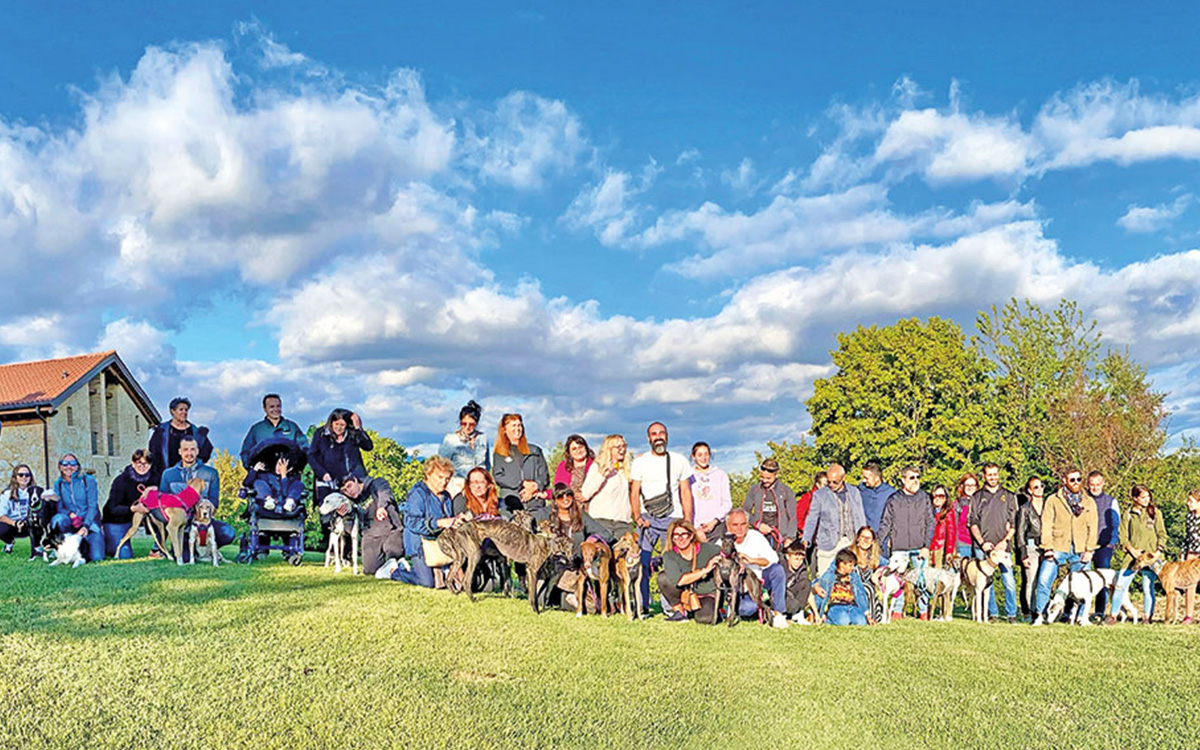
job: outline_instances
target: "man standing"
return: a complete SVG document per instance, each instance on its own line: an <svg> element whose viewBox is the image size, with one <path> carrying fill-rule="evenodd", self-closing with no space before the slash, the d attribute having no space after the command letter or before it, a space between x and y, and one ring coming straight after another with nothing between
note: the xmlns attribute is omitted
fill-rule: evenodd
<svg viewBox="0 0 1200 750"><path fill-rule="evenodd" d="M208 437L209 428L192 424L188 419L191 403L186 397L178 397L171 400L169 408L171 419L160 424L153 431L148 445L151 456L151 481L157 483L166 469L177 464L180 459L179 449L180 441L186 436L194 437L199 449L199 461L206 462L210 460L214 448Z"/></svg>
<svg viewBox="0 0 1200 750"><path fill-rule="evenodd" d="M298 424L282 416L282 403L280 395L274 393L265 395L262 402L265 418L250 427L243 441L240 452L240 456L243 466L249 468L249 461L255 447L262 442L271 438L283 438L293 441L307 454L309 443L306 433Z"/></svg>
<svg viewBox="0 0 1200 750"><path fill-rule="evenodd" d="M862 468L862 481L858 487L861 497L863 510L867 525L878 532L884 507L887 501L896 490L882 480L882 470L879 462L869 462Z"/></svg>
<svg viewBox="0 0 1200 750"><path fill-rule="evenodd" d="M880 524L879 538L892 550L886 567L902 576L911 565L918 566L923 565L922 554L926 555L933 533L934 523L931 500L926 492L920 488L920 469L910 465L902 470L902 487L889 498L884 508ZM918 611L922 621L928 618L928 594L924 593L923 586L918 603ZM896 597L892 611L903 616L904 597Z"/></svg>
<svg viewBox="0 0 1200 750"><path fill-rule="evenodd" d="M363 571L365 575L376 575L381 578L389 578L405 554L403 534L403 520L389 483L381 477L364 479L352 474L342 478L339 483L341 493L359 506L361 511L348 504L343 507L334 509L334 513L342 515L361 512L362 526L361 544Z"/></svg>
<svg viewBox="0 0 1200 750"><path fill-rule="evenodd" d="M1078 469L1072 469L1064 473L1062 486L1046 500L1043 507L1041 545L1044 551L1038 574L1034 625L1043 625L1046 606L1050 601L1051 588L1061 565L1067 564L1072 572L1083 569L1092 562L1098 539L1098 515L1095 501L1082 490L1082 472Z"/></svg>
<svg viewBox="0 0 1200 750"><path fill-rule="evenodd" d="M1092 559L1095 568L1110 568L1115 547L1118 542L1118 530L1120 523L1119 505L1112 496L1105 492L1105 478L1101 471L1092 471L1087 475L1086 486L1088 494L1096 505L1098 523L1097 548ZM1103 589L1096 599L1096 613L1107 612L1108 598L1108 589Z"/></svg>
<svg viewBox="0 0 1200 750"><path fill-rule="evenodd" d="M640 543L642 570L649 571L653 550L660 541L665 549L671 542L666 537L667 527L673 519L683 518L691 521L693 517L693 503L689 482L691 471L688 460L680 453L668 451L668 431L662 422L654 422L648 426L647 435L651 450L638 456L632 463L630 493L633 518L640 532ZM648 608L650 599L649 575L641 575L642 600Z"/></svg>
<svg viewBox="0 0 1200 750"><path fill-rule="evenodd" d="M811 506L804 524L804 540L811 545L815 540L817 552L817 577L821 576L834 561L838 551L849 547L859 528L866 524L859 488L845 484L845 470L840 464L832 464L826 471L827 485L814 493Z"/></svg>
<svg viewBox="0 0 1200 750"><path fill-rule="evenodd" d="M199 497L210 502L215 509L219 506L220 496L220 478L217 470L207 465L200 458L200 448L196 437L189 435L182 438L178 447L180 461L163 472L160 485L160 492L177 495L187 488L188 481L197 478L205 482ZM233 542L236 535L234 528L226 522L213 518L211 524L212 531L216 539L218 547L227 545ZM133 510L144 512L145 508L138 503L132 506ZM161 516L161 521L165 523L167 519ZM185 549L185 557L191 552Z"/></svg>
<svg viewBox="0 0 1200 750"><path fill-rule="evenodd" d="M740 562L762 583L770 595L771 607L773 611L772 626L780 629L788 627L788 619L786 615L786 574L779 560L779 556L762 533L749 528L748 513L741 508L731 512L726 521L729 532L733 535ZM738 598L739 615L743 617L753 617L757 615L757 604L747 595Z"/></svg>
<svg viewBox="0 0 1200 750"><path fill-rule="evenodd" d="M991 556L993 551L998 553L992 557L997 560L1005 595L1006 618L1011 623L1016 621L1017 599L1012 557L1009 544L1015 532L1015 523L1017 500L1013 493L1000 486L998 465L988 462L984 467L984 485L969 499L968 524L980 559ZM989 614L994 619L998 613L993 586L989 598Z"/></svg>
<svg viewBox="0 0 1200 750"><path fill-rule="evenodd" d="M778 480L779 465L775 458L767 458L760 465L760 481L749 488L743 505L752 526L761 534L770 534L772 530L777 530L782 538L781 548L791 543L797 534L798 525L796 511L796 497L794 491L786 484Z"/></svg>

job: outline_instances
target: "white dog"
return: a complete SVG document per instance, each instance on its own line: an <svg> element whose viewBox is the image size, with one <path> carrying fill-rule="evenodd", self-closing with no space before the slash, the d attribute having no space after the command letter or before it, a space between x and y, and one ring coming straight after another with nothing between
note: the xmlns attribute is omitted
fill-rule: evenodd
<svg viewBox="0 0 1200 750"><path fill-rule="evenodd" d="M83 565L87 562L81 553L82 535L78 533L68 533L57 548L55 560L49 566L64 565L69 565L73 568Z"/></svg>
<svg viewBox="0 0 1200 750"><path fill-rule="evenodd" d="M1012 566L1011 554L994 548L984 559L967 559L962 562L961 573L961 584L964 595L969 602L973 621L987 623L989 618L988 596L992 588L992 576L1001 565Z"/></svg>
<svg viewBox="0 0 1200 750"><path fill-rule="evenodd" d="M957 593L962 581L961 573L959 568L960 562L955 556L951 558L946 568L927 566L911 569L904 574L905 587L911 587L914 597L923 593L929 596L928 615L931 620L940 600L941 603L941 617L936 619L948 622L952 620L954 603Z"/></svg>
<svg viewBox="0 0 1200 750"><path fill-rule="evenodd" d="M340 574L345 556L345 534L351 533L351 555L352 575L357 576L358 572L360 525L359 515L354 503L344 495L334 492L326 496L318 511L324 516L333 514L330 522L329 539L325 560L325 567L335 566L335 573ZM336 512L343 504L350 508L346 516Z"/></svg>
<svg viewBox="0 0 1200 750"><path fill-rule="evenodd" d="M1063 612L1067 599L1077 601L1076 611L1070 622L1083 626L1090 624L1089 617L1099 592L1107 590L1111 594L1119 571L1109 569L1070 572L1060 584L1047 608L1046 622L1055 622ZM1139 617L1137 611L1127 596L1121 607L1121 619L1128 617L1137 625Z"/></svg>

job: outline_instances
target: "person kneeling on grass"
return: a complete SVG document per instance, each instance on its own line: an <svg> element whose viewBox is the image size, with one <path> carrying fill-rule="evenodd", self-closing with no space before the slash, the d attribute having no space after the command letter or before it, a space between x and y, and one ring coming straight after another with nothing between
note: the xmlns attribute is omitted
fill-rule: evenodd
<svg viewBox="0 0 1200 750"><path fill-rule="evenodd" d="M407 562L398 561L390 577L399 582L431 588L435 587L435 569L441 570L449 561L437 545L437 537L442 531L469 519L467 514L453 515L452 500L446 488L454 472L454 463L438 454L424 461L424 479L416 483L407 496L404 511L404 545Z"/></svg>
<svg viewBox="0 0 1200 750"><path fill-rule="evenodd" d="M874 624L864 586L856 568L857 559L853 551L846 549L837 552L834 565L829 567L813 587L816 598L818 613L825 622L832 625L861 625Z"/></svg>
<svg viewBox="0 0 1200 750"><path fill-rule="evenodd" d="M769 594L773 612L772 627L787 628L788 620L784 611L786 600L786 575L775 551L762 533L749 528L748 513L742 509L735 509L729 513L726 519L727 528L734 538L734 543L741 563L747 572L757 577ZM754 617L758 614L756 602L748 595L738 598L739 615L743 617Z"/></svg>
<svg viewBox="0 0 1200 750"><path fill-rule="evenodd" d="M785 613L790 617L792 622L800 624L808 624L805 614L811 593L811 582L806 557L806 547L803 541L798 538L785 548L785 598L786 602Z"/></svg>
<svg viewBox="0 0 1200 750"><path fill-rule="evenodd" d="M389 483L383 477L365 478L352 473L340 479L338 485L341 493L360 507L362 520L361 543L363 571L365 575L374 575L378 578L388 578L395 569L396 560L404 556L403 519ZM344 515L352 511L347 503L345 508L337 508L333 512Z"/></svg>
<svg viewBox="0 0 1200 750"><path fill-rule="evenodd" d="M713 573L720 560L720 550L713 544L699 541L694 526L686 519L675 519L668 526L666 532L669 548L663 556L663 567L657 578L658 586L664 601L664 612L670 612L667 622L681 622L688 619L689 614L694 614L696 621L708 624L713 622L717 590Z"/></svg>

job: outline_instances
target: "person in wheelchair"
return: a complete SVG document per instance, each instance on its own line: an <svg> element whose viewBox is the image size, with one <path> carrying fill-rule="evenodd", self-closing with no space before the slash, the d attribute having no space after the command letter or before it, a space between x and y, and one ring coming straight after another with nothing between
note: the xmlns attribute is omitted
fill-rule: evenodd
<svg viewBox="0 0 1200 750"><path fill-rule="evenodd" d="M257 473L252 485L260 508L265 511L288 515L294 514L297 508L302 503L303 491L303 484L299 476L291 474L291 466L287 457L281 456L276 459L274 471L270 473L263 472Z"/></svg>
<svg viewBox="0 0 1200 750"><path fill-rule="evenodd" d="M279 550L292 565L299 565L304 554L305 490L301 475L306 463L305 451L293 440L278 437L266 439L251 451L247 474L239 494L247 500L245 516L250 522L248 531L242 537L238 561L244 563L263 558L272 550Z"/></svg>

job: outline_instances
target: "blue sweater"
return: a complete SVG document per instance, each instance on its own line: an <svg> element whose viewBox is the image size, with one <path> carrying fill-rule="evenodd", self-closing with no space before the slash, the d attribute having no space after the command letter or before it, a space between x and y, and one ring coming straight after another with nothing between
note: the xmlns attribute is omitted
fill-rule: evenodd
<svg viewBox="0 0 1200 750"><path fill-rule="evenodd" d="M422 553L422 539L435 539L438 533L437 521L453 515L452 508L452 501L448 493L443 492L440 497L433 494L424 481L419 481L409 492L406 498L404 510L404 525L403 536L406 555L411 557Z"/></svg>
<svg viewBox="0 0 1200 750"><path fill-rule="evenodd" d="M94 476L76 473L69 484L60 477L54 482L54 490L58 497L58 513L63 514L73 513L83 519L83 524L92 532L100 532L99 520L98 489Z"/></svg>
<svg viewBox="0 0 1200 750"><path fill-rule="evenodd" d="M884 508L888 499L897 491L885 482L881 482L877 488L870 488L864 483L859 483L858 488L866 523L874 530L879 531Z"/></svg>

